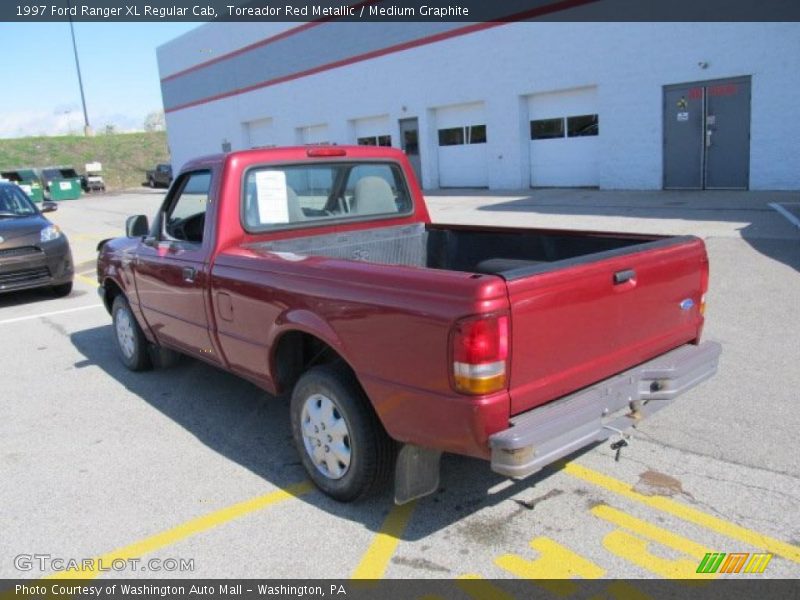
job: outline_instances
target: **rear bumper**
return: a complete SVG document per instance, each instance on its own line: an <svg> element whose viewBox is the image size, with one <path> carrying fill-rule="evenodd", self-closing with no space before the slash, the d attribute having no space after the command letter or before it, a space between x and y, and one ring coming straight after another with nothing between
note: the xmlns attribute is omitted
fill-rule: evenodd
<svg viewBox="0 0 800 600"><path fill-rule="evenodd" d="M532 474L555 461L581 448L632 427L640 420L672 403L675 398L714 375L717 369L721 346L714 342L705 342L699 345L685 345L586 389L512 418L511 427L489 437L492 470L508 477L521 478Z"/></svg>

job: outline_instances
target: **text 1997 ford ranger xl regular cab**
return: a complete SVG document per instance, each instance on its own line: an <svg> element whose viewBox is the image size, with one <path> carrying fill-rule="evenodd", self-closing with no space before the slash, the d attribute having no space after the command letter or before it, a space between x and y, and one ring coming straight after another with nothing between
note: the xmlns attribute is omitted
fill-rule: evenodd
<svg viewBox="0 0 800 600"><path fill-rule="evenodd" d="M126 236L101 243L98 264L100 293L112 317L121 360L135 371L183 352L248 379L272 394L291 393L291 427L296 447L311 478L326 494L345 502L376 488L395 470L395 500L399 503L433 492L438 484L440 454L446 451L490 460L493 471L521 479L581 448L623 431L715 373L721 346L713 342L700 343L709 261L699 238L432 224L407 158L398 150L370 147L324 146L241 151L198 159L184 166L150 227L145 216L129 217Z"/></svg>

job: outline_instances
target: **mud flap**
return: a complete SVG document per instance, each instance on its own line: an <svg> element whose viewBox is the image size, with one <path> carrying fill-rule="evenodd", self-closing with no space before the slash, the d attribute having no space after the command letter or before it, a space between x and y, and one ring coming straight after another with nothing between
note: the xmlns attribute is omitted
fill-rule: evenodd
<svg viewBox="0 0 800 600"><path fill-rule="evenodd" d="M395 504L400 505L430 494L436 491L439 485L440 473L440 463L441 451L421 447L410 444L405 444L398 454L395 473Z"/></svg>

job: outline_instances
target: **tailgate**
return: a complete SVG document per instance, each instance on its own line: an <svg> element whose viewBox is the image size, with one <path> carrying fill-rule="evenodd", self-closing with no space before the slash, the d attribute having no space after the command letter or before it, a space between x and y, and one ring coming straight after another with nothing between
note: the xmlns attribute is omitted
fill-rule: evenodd
<svg viewBox="0 0 800 600"><path fill-rule="evenodd" d="M676 237L619 250L551 263L530 274L507 281L511 310L511 414L517 414L579 389L650 359L698 337L703 319L700 311L703 272L707 267L705 247L700 238Z"/></svg>

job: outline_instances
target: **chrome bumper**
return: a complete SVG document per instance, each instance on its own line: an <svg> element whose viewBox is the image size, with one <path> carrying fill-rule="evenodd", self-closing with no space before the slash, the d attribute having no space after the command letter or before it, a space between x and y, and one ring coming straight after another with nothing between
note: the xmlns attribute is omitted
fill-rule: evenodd
<svg viewBox="0 0 800 600"><path fill-rule="evenodd" d="M717 342L705 342L699 345L685 345L588 388L512 418L510 428L489 437L492 470L508 477L519 478L527 477L551 463L581 448L630 428L642 419L672 403L676 397L716 374L721 347Z"/></svg>

